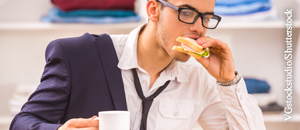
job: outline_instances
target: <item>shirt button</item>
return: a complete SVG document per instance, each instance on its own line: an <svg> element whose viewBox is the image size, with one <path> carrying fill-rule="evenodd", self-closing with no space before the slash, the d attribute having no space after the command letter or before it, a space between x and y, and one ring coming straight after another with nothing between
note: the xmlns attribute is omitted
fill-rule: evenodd
<svg viewBox="0 0 300 130"><path fill-rule="evenodd" d="M176 112L174 112L174 116L177 116L179 114Z"/></svg>
<svg viewBox="0 0 300 130"><path fill-rule="evenodd" d="M252 123L252 120L250 119L247 120L249 121L247 122Z"/></svg>
<svg viewBox="0 0 300 130"><path fill-rule="evenodd" d="M237 91L238 92L240 92L240 88L238 86Z"/></svg>
<svg viewBox="0 0 300 130"><path fill-rule="evenodd" d="M243 98L241 94L240 96L240 100L244 99Z"/></svg>
<svg viewBox="0 0 300 130"><path fill-rule="evenodd" d="M143 80L142 83L146 84L148 82L145 80Z"/></svg>

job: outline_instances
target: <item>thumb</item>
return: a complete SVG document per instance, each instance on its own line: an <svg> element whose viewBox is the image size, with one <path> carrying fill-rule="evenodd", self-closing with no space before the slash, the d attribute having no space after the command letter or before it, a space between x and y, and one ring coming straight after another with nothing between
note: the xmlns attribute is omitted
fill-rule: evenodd
<svg viewBox="0 0 300 130"><path fill-rule="evenodd" d="M209 60L211 56L207 58L202 57L199 59L195 59L201 64L203 64L201 65L205 68L207 68L209 64Z"/></svg>
<svg viewBox="0 0 300 130"><path fill-rule="evenodd" d="M96 120L97 118L96 114L95 116L91 117L91 119Z"/></svg>

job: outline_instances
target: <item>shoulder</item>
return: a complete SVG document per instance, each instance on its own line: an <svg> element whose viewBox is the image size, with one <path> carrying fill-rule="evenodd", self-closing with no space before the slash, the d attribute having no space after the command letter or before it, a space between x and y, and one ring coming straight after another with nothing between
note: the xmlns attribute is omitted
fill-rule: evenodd
<svg viewBox="0 0 300 130"><path fill-rule="evenodd" d="M92 57L99 56L96 42L97 37L99 37L98 35L88 34L90 33L85 33L84 35L77 37L63 38L54 40L49 43L46 49L46 59L49 55L54 54L58 54L67 56L69 58L74 58L76 59L81 58L86 59L86 57Z"/></svg>
<svg viewBox="0 0 300 130"><path fill-rule="evenodd" d="M113 35L110 35L111 38L115 45L115 42L117 44L121 44L119 42L123 41L127 41L128 35L129 34L122 34L116 35L117 34Z"/></svg>
<svg viewBox="0 0 300 130"><path fill-rule="evenodd" d="M120 58L121 54L122 54L128 38L128 34L121 34L117 35L110 35L111 38L114 45L114 47L116 51L118 58Z"/></svg>
<svg viewBox="0 0 300 130"><path fill-rule="evenodd" d="M48 44L46 52L48 50L52 50L52 48L59 48L59 47L64 49L65 50L80 48L85 47L93 46L94 45L88 43L93 43L93 42L95 39L96 38L92 35L88 33L85 33L84 35L76 37L64 38L57 39L52 41Z"/></svg>

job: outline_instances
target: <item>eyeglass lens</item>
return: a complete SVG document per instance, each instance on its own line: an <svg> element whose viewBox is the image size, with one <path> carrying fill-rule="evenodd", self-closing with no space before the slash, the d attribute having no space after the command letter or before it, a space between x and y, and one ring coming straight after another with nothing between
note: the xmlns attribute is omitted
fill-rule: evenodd
<svg viewBox="0 0 300 130"><path fill-rule="evenodd" d="M198 17L198 13L195 11L188 9L182 9L179 14L179 19L184 22L193 24L197 19L194 18ZM211 14L206 14L203 16L202 23L203 21L203 26L207 27L208 28L213 28L217 26L218 21L219 21L217 17ZM201 16L200 17L201 19Z"/></svg>

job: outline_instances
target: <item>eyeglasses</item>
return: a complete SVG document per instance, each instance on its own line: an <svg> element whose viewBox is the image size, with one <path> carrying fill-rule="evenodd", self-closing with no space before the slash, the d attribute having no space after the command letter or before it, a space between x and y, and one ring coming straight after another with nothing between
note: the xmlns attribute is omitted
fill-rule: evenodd
<svg viewBox="0 0 300 130"><path fill-rule="evenodd" d="M171 4L163 0L157 0L157 1L162 3L163 5L171 8L177 11L178 11L178 20L184 23L189 24L194 24L200 16L202 20L202 26L208 29L215 29L221 20L221 17L216 15L213 14L215 13L201 13L193 9L189 8L181 8Z"/></svg>

